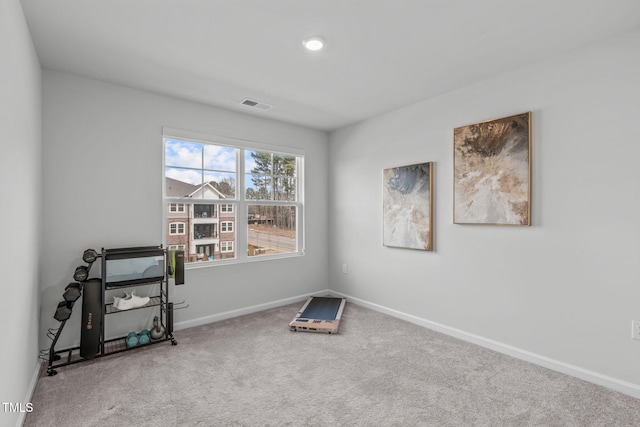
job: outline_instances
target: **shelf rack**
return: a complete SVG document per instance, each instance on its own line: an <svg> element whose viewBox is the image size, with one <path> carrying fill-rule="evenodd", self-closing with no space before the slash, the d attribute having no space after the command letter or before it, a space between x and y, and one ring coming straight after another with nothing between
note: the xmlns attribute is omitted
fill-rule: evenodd
<svg viewBox="0 0 640 427"><path fill-rule="evenodd" d="M81 356L81 346L56 351L55 346L67 320L62 321L55 334L51 334L52 343L48 352L48 363L47 374L51 376L57 374L57 368L122 352L147 347L169 341L175 346L177 342L173 335L173 317L174 303L170 302L169 295L169 280L171 269L168 251L160 246L125 248L105 250L95 256L101 258L102 265L101 274L100 311L100 335L96 354L89 357ZM107 315L109 315L157 307L159 314L158 319L165 331L159 339L151 339L148 344L129 347L126 342L126 337L119 337L111 339L105 339L105 323ZM106 291L126 289L144 285L160 284L160 290L158 294L151 297L149 302L143 306L125 310L116 309L112 303L106 303ZM108 260L126 260L151 256L161 260L148 277L145 273L139 277L127 278L120 280L114 278L108 274ZM93 262L88 266L89 270Z"/></svg>

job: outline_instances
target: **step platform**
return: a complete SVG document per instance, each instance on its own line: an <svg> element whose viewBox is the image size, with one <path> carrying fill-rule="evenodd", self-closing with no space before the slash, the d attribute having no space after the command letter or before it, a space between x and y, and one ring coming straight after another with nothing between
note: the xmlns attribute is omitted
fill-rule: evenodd
<svg viewBox="0 0 640 427"><path fill-rule="evenodd" d="M338 333L342 313L346 304L346 298L330 297L319 297L313 296L308 298L293 320L289 325L291 331L313 332L320 333L334 334Z"/></svg>

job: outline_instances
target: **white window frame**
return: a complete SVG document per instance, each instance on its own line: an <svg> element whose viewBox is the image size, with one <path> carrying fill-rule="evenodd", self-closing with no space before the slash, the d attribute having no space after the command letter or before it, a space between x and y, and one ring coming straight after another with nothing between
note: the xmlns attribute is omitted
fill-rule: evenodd
<svg viewBox="0 0 640 427"><path fill-rule="evenodd" d="M224 213L235 213L235 226L231 232L235 232L235 243L231 252L235 252L235 258L202 262L186 263L184 267L188 269L240 263L266 261L276 259L296 257L305 255L305 194L304 171L305 155L303 150L296 148L233 138L217 135L208 135L164 127L163 132L162 144L163 160L162 164L163 214L163 222L166 223L169 203L199 203L195 200L182 198L170 198L165 196L165 139L176 139L191 142L232 147L239 150L236 159L236 198L227 200L203 199L202 202L206 204L231 205L231 210ZM245 200L244 150L267 152L295 156L297 160L296 169L296 201L260 200ZM248 205L256 204L290 206L294 206L296 211L296 251L288 253L253 256L249 256L246 250L237 248L248 248ZM164 226L163 241L167 241L167 230Z"/></svg>
<svg viewBox="0 0 640 427"><path fill-rule="evenodd" d="M174 222L169 223L169 235L175 236L178 235L185 235L186 233L186 223L184 222L172 221ZM173 225L177 226L175 227L177 232L171 232L172 226ZM182 226L182 232L179 231L180 226Z"/></svg>
<svg viewBox="0 0 640 427"><path fill-rule="evenodd" d="M221 221L220 224L220 233L230 233L234 232L234 221Z"/></svg>
<svg viewBox="0 0 640 427"><path fill-rule="evenodd" d="M232 204L226 203L228 204L221 204L220 211L222 213L234 213L234 205Z"/></svg>
<svg viewBox="0 0 640 427"><path fill-rule="evenodd" d="M172 213L185 213L186 211L186 204L184 203L171 203L170 205L169 212ZM172 208L175 206L175 209Z"/></svg>
<svg viewBox="0 0 640 427"><path fill-rule="evenodd" d="M229 253L234 251L233 241L221 241L220 244L220 252L223 253Z"/></svg>

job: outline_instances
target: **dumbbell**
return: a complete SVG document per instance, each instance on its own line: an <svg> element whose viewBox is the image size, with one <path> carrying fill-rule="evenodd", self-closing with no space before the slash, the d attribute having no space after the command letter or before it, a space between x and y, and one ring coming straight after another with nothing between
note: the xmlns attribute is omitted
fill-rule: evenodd
<svg viewBox="0 0 640 427"><path fill-rule="evenodd" d="M143 329L140 333L138 340L139 344L142 345L148 344L150 340L149 331L148 329Z"/></svg>
<svg viewBox="0 0 640 427"><path fill-rule="evenodd" d="M130 332L127 337L126 339L126 343L128 347L134 347L137 345L138 345L139 340L138 339L138 335L135 333L137 332Z"/></svg>
<svg viewBox="0 0 640 427"><path fill-rule="evenodd" d="M71 316L72 312L73 302L61 301L58 305L55 313L53 317L57 320L61 322L67 320Z"/></svg>
<svg viewBox="0 0 640 427"><path fill-rule="evenodd" d="M73 276L74 280L75 280L79 282L85 281L88 277L89 271L89 267L85 266L78 266L75 271Z"/></svg>
<svg viewBox="0 0 640 427"><path fill-rule="evenodd" d="M98 256L97 252L93 249L89 249L85 250L82 257L83 261L89 264L93 263L97 258Z"/></svg>
<svg viewBox="0 0 640 427"><path fill-rule="evenodd" d="M63 293L63 297L67 302L71 302L75 301L80 297L82 288L80 283L69 283L65 289L65 292Z"/></svg>

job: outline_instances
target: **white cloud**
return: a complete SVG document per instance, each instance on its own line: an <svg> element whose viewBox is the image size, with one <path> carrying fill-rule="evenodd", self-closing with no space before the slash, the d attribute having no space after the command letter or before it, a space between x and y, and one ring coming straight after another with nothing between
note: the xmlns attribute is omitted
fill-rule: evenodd
<svg viewBox="0 0 640 427"><path fill-rule="evenodd" d="M203 168L203 160L205 169L223 171L235 172L236 168L236 157L237 149L215 145L176 140L167 140L165 147L165 165L173 167L195 168L199 169Z"/></svg>
<svg viewBox="0 0 640 427"><path fill-rule="evenodd" d="M195 168L201 168L202 164L202 144L188 142L175 140L167 140L165 147L165 163L167 166L171 166Z"/></svg>
<svg viewBox="0 0 640 427"><path fill-rule="evenodd" d="M253 151L249 150L245 151L245 171L249 172L253 170L256 166L256 164L255 159L250 154L256 151Z"/></svg>
<svg viewBox="0 0 640 427"><path fill-rule="evenodd" d="M230 147L224 147L213 145L204 145L204 167L208 169L227 171L236 171L236 156L237 150Z"/></svg>
<svg viewBox="0 0 640 427"><path fill-rule="evenodd" d="M187 169L165 168L165 176L184 182L186 182L195 185L202 185L202 174L200 171Z"/></svg>

